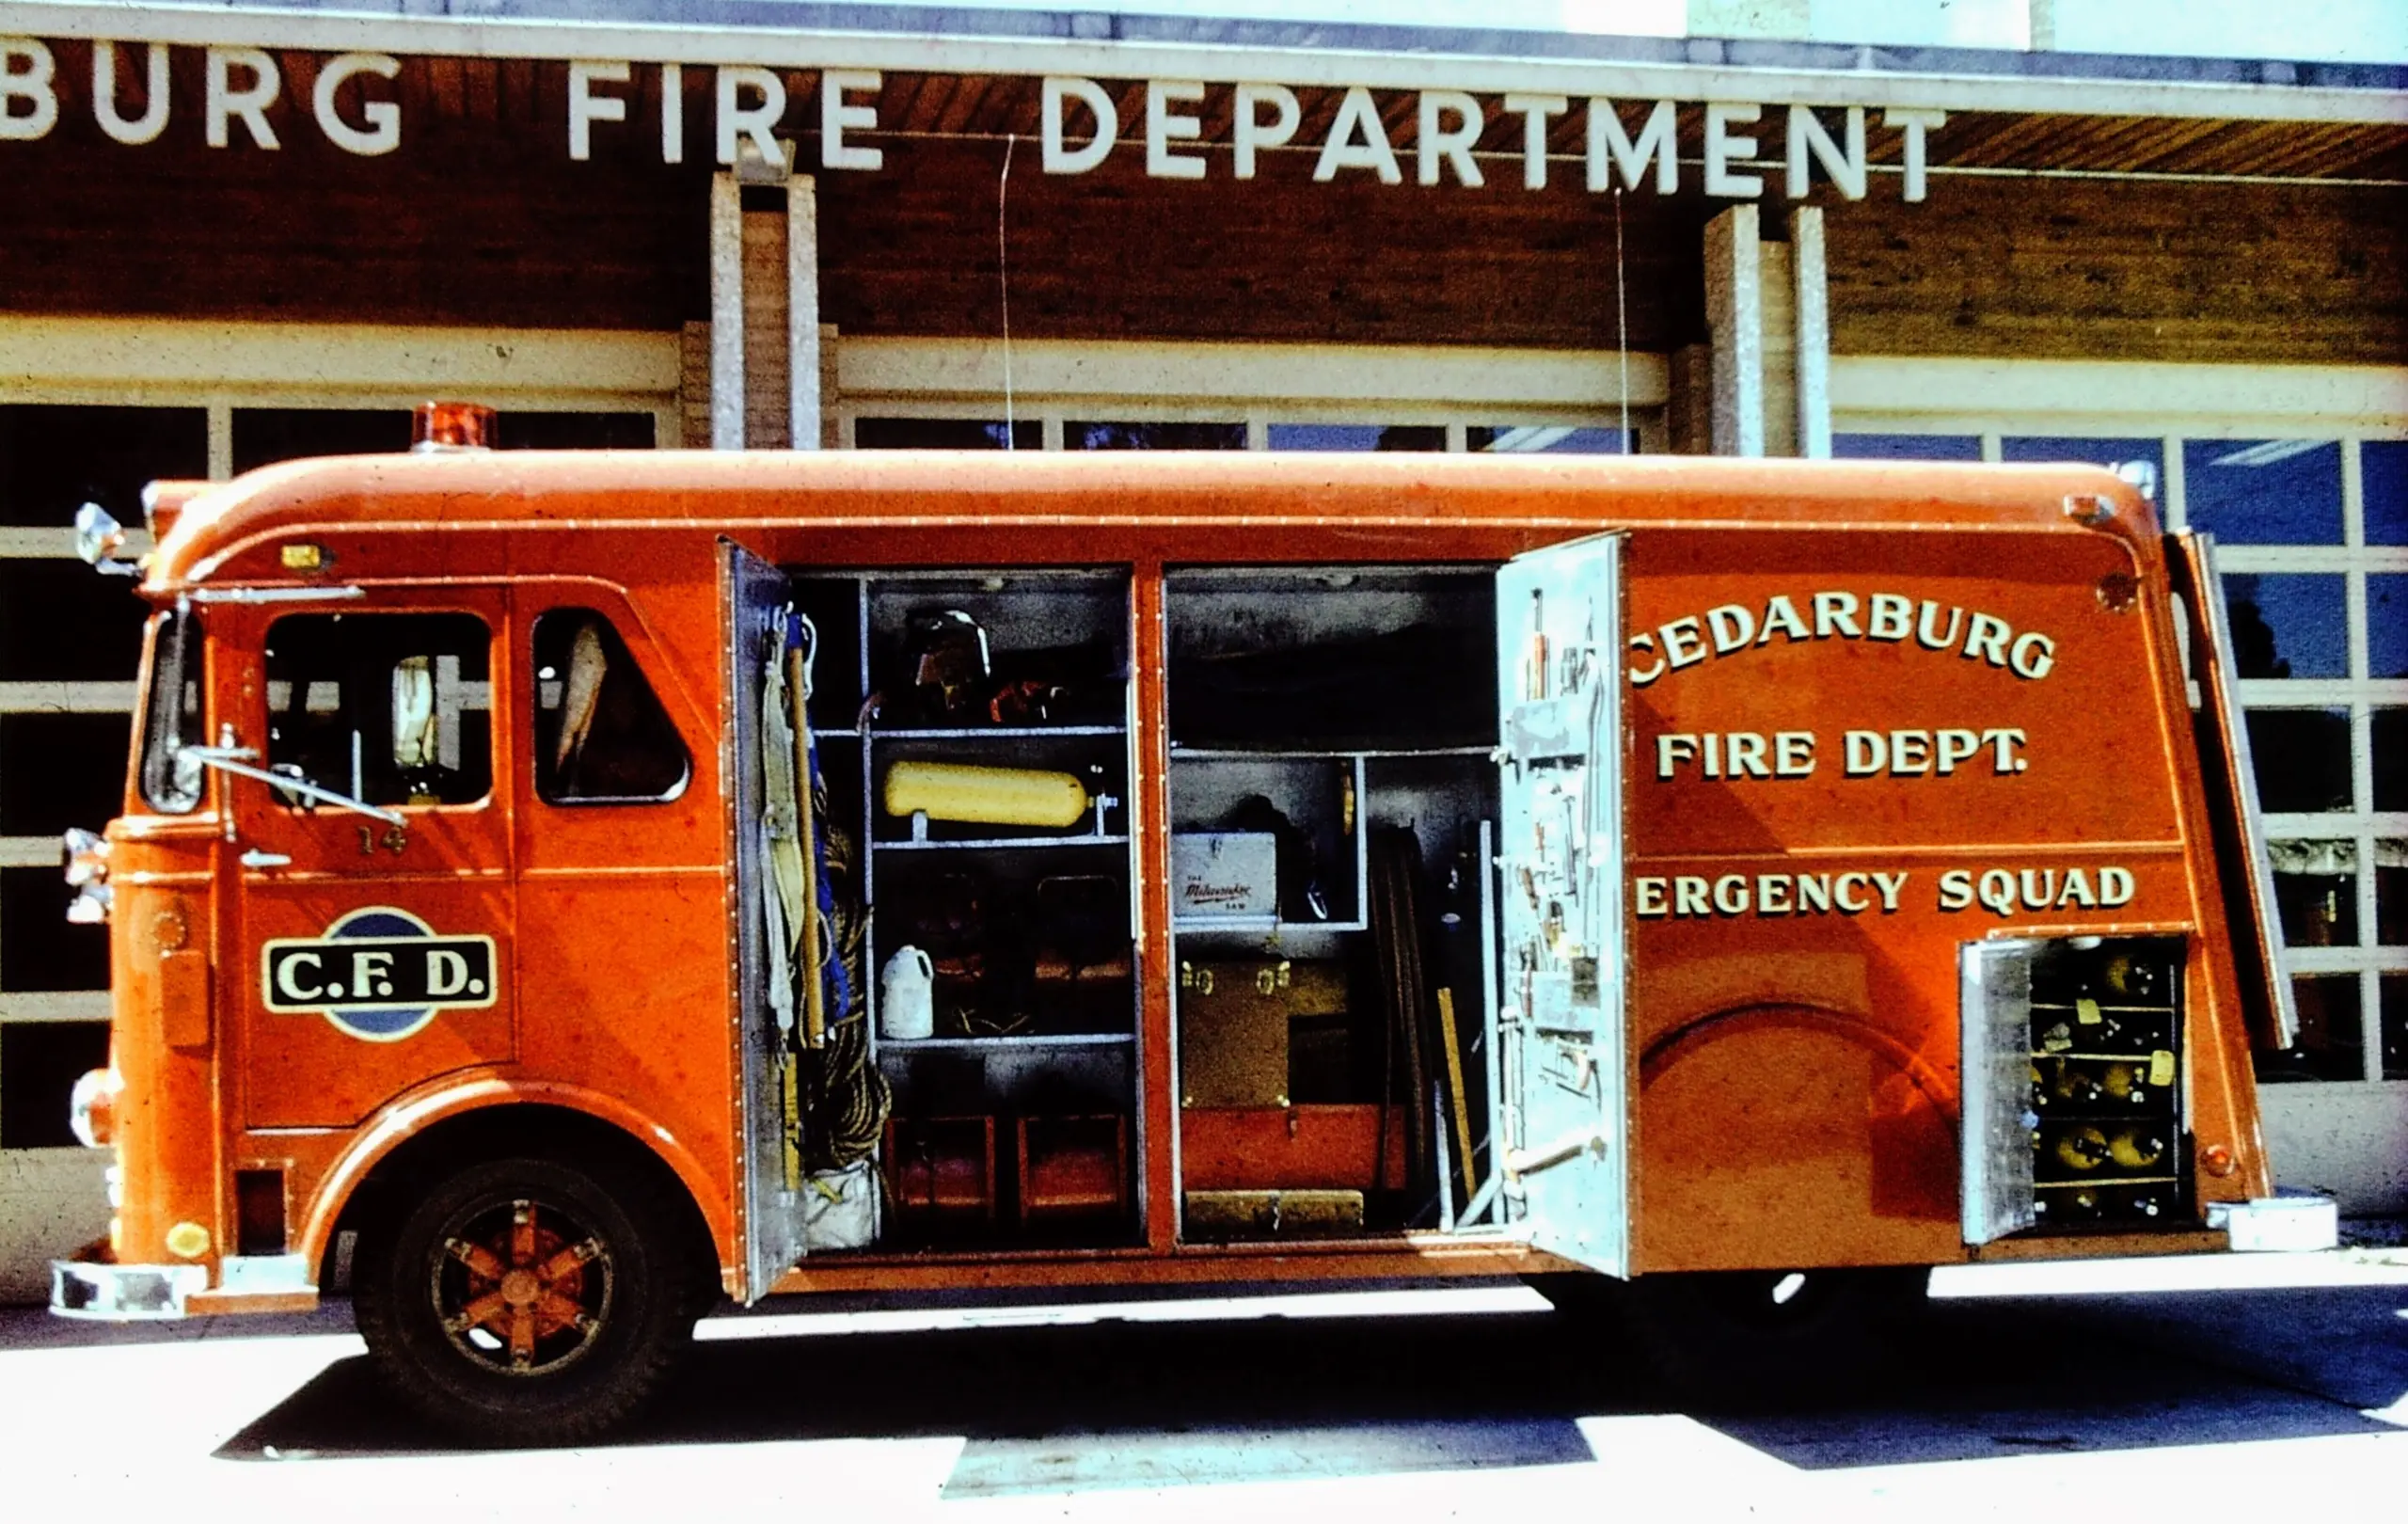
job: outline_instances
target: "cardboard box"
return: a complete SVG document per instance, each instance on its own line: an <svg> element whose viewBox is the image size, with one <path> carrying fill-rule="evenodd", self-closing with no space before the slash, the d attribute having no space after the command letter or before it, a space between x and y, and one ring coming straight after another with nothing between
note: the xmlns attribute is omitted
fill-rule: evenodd
<svg viewBox="0 0 2408 1524"><path fill-rule="evenodd" d="M1272 917L1277 913L1277 839L1270 833L1175 833L1172 841L1172 911L1180 922L1237 917Z"/></svg>

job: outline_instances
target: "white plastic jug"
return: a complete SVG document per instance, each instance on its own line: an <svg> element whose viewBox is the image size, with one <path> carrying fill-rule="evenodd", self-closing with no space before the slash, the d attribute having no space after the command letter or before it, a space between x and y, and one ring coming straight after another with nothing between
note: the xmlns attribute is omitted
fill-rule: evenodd
<svg viewBox="0 0 2408 1524"><path fill-rule="evenodd" d="M881 976L879 1028L881 1038L893 1040L915 1040L934 1036L933 989L933 966L927 954L914 946L907 945L898 949L885 964Z"/></svg>

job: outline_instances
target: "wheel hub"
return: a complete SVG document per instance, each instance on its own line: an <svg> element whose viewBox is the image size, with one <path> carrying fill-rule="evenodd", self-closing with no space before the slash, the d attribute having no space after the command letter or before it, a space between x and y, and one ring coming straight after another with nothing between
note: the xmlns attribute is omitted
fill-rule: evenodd
<svg viewBox="0 0 2408 1524"><path fill-rule="evenodd" d="M431 1289L444 1330L455 1349L482 1366L522 1375L554 1372L580 1357L598 1336L609 1310L614 1277L606 1245L563 1209L524 1198L471 1213L443 1238Z"/></svg>

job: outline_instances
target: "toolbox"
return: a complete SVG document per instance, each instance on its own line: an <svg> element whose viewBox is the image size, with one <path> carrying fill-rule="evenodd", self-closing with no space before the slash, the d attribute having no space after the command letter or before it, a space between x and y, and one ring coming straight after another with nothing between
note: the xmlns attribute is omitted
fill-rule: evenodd
<svg viewBox="0 0 2408 1524"><path fill-rule="evenodd" d="M1336 960L1256 959L1182 960L1180 969L1180 1047L1181 1100L1184 1107L1285 1106L1290 1099L1291 1021L1344 1015L1349 992L1344 966Z"/></svg>
<svg viewBox="0 0 2408 1524"><path fill-rule="evenodd" d="M1269 832L1182 832L1172 834L1172 905L1174 917L1182 922L1247 916L1275 917L1278 911L1277 837Z"/></svg>

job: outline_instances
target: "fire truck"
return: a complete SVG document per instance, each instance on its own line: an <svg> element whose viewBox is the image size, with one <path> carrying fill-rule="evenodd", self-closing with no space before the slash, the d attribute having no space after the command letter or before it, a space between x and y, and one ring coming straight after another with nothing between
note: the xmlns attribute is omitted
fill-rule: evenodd
<svg viewBox="0 0 2408 1524"><path fill-rule="evenodd" d="M87 555L152 604L122 814L70 846L74 916L112 927L113 1053L75 1092L79 1135L115 1153L109 1236L54 1267L57 1312L122 1320L303 1310L345 1279L373 1357L417 1407L488 1437L557 1441L600 1433L643 1403L720 1297L1526 1277L1560 1297L1618 1286L1667 1347L1739 1349L1765 1370L1850 1310L1917 1296L1927 1267L2006 1259L2212 1252L2263 1238L2281 1219L2256 1108L2250 1046L2287 1040L2286 993L2209 544L2162 532L2145 496L2097 468L1476 455L494 452L479 408L429 408L411 454L310 461L150 491L148 553L95 508L79 525Z"/></svg>

